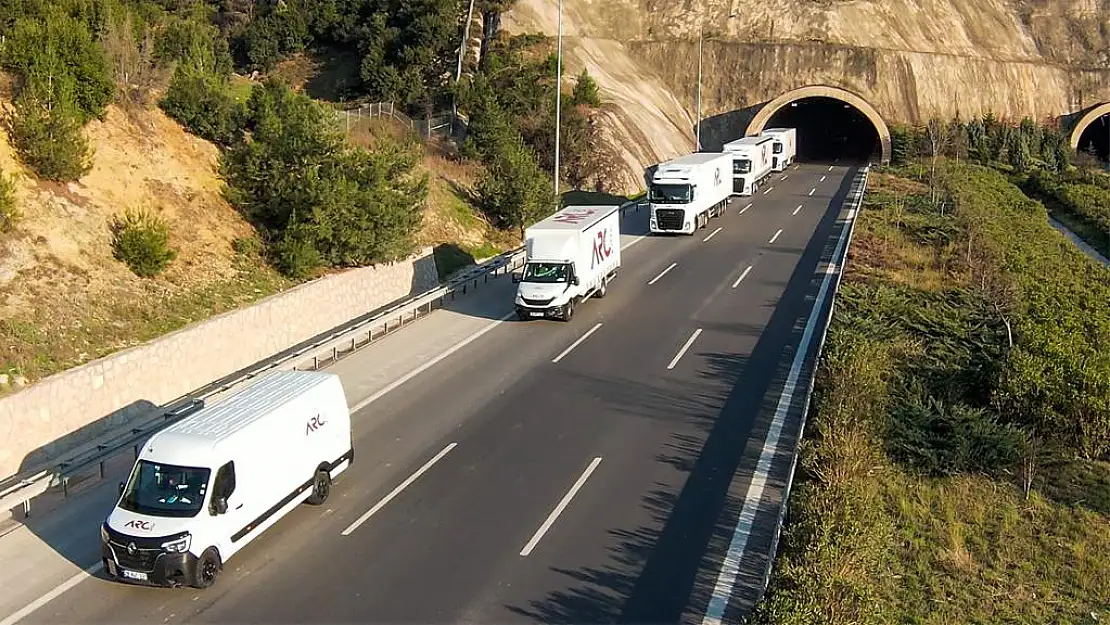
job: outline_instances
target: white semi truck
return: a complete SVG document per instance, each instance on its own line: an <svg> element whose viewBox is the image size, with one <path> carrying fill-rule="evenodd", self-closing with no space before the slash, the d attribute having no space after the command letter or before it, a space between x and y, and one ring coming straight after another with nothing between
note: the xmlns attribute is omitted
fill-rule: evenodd
<svg viewBox="0 0 1110 625"><path fill-rule="evenodd" d="M763 131L760 136L772 138L774 142L772 148L772 169L777 172L782 172L795 161L797 150L797 132L795 128L771 128Z"/></svg>
<svg viewBox="0 0 1110 625"><path fill-rule="evenodd" d="M650 219L649 228L652 234L669 233L693 234L697 229L705 227L710 219L724 214L729 196L729 170L732 156L724 153L706 153L691 154L660 164L654 173L649 188Z"/></svg>
<svg viewBox="0 0 1110 625"><path fill-rule="evenodd" d="M774 139L770 137L757 136L759 137L746 137L727 143L723 147L724 151L731 157L732 168L732 191L734 195L748 196L753 195L757 192L764 181L772 175L772 151Z"/></svg>
<svg viewBox="0 0 1110 625"><path fill-rule="evenodd" d="M554 318L569 322L577 305L592 296L604 297L609 283L620 266L620 207L615 205L599 206L569 206L525 230L525 264L522 272L513 274L513 282L519 283L514 309L519 319Z"/></svg>

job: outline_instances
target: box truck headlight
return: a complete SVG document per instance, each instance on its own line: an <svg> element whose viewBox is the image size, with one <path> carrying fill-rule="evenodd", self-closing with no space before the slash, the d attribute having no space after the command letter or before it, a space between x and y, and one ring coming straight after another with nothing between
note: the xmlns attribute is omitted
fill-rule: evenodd
<svg viewBox="0 0 1110 625"><path fill-rule="evenodd" d="M191 545L191 534L184 534L184 535L173 540L163 543L161 546L164 551L170 553L184 553L188 551Z"/></svg>
<svg viewBox="0 0 1110 625"><path fill-rule="evenodd" d="M691 222L688 220L684 222L684 230L692 228L691 227Z"/></svg>

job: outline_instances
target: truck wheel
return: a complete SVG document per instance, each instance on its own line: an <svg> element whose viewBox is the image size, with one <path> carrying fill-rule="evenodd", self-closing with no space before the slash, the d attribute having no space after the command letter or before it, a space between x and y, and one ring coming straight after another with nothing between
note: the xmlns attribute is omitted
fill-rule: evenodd
<svg viewBox="0 0 1110 625"><path fill-rule="evenodd" d="M192 586L198 589L204 589L212 586L222 567L222 563L218 554L214 547L208 547L201 555L197 562L195 574Z"/></svg>
<svg viewBox="0 0 1110 625"><path fill-rule="evenodd" d="M598 289L595 293L595 297L599 299L604 298L607 293L607 285L608 279L603 279L602 283Z"/></svg>
<svg viewBox="0 0 1110 625"><path fill-rule="evenodd" d="M573 318L575 306L575 300L573 297L567 304L564 311L563 320L565 322L569 322Z"/></svg>
<svg viewBox="0 0 1110 625"><path fill-rule="evenodd" d="M321 470L316 473L314 477L312 494L306 501L311 505L320 505L327 501L330 494L331 480L330 472Z"/></svg>

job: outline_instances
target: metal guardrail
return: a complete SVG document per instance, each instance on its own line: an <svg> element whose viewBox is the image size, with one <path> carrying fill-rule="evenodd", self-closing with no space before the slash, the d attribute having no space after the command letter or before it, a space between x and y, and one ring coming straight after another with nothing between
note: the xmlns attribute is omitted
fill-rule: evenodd
<svg viewBox="0 0 1110 625"><path fill-rule="evenodd" d="M100 479L105 476L105 463L129 448L137 458L141 442L161 429L203 407L207 399L235 388L269 370L286 368L316 370L335 362L428 315L447 301L474 290L491 279L512 271L524 259L524 247L518 247L461 272L443 284L382 311L349 321L327 333L263 361L246 372L233 375L196 390L152 412L152 416L99 438L41 469L17 474L0 482L0 514L22 504L24 517L30 516L30 500L61 484L63 496L68 498L68 483L71 478L97 467ZM620 206L622 214L630 207L638 208L642 200L632 200Z"/></svg>
<svg viewBox="0 0 1110 625"><path fill-rule="evenodd" d="M838 258L834 257L830 259L830 269L835 270L835 280L830 298L829 311L824 323L816 351L813 369L807 382L805 401L802 409L798 440L793 451L790 468L779 510L772 539L772 543L757 602L762 600L768 587L777 555L778 545L788 509L791 490L816 379L829 327L831 323L840 286L857 219L866 193L867 181L871 166L867 165L858 173L849 191L848 232L843 251Z"/></svg>

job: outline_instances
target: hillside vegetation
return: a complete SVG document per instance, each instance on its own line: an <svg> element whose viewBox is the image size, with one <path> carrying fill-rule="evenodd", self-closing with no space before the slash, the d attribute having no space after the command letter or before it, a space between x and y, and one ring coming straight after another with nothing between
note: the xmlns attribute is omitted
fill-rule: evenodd
<svg viewBox="0 0 1110 625"><path fill-rule="evenodd" d="M550 42L543 36L489 37L479 64L468 60L462 82L455 83L445 70L453 67L463 6L446 0L361 0L353 3L175 2L168 0L20 0L0 5L0 102L5 122L0 145L0 393L333 271L402 258L420 247L434 246L441 275L518 244L521 229L557 206L551 185L555 74ZM563 186L606 191L608 171L595 120L602 104L591 76L581 72L569 78L563 108ZM394 118L352 119L311 95L360 102L387 101L417 120L455 100L472 125L468 141L422 136ZM508 3L480 2L480 12L500 12Z"/></svg>
<svg viewBox="0 0 1110 625"><path fill-rule="evenodd" d="M990 125L975 123L903 134L903 147L928 137L953 139L934 159L904 147L902 165L872 174L818 374L814 407L802 449L800 472L771 586L755 620L767 623L1096 623L1110 610L1110 565L1101 554L1110 534L1110 328L1110 271L1080 252L1048 224L1046 207L1025 194L1013 181L1080 176L1052 158L1053 132L1027 125L968 136L967 129ZM969 146L976 159L991 165L968 164Z"/></svg>

